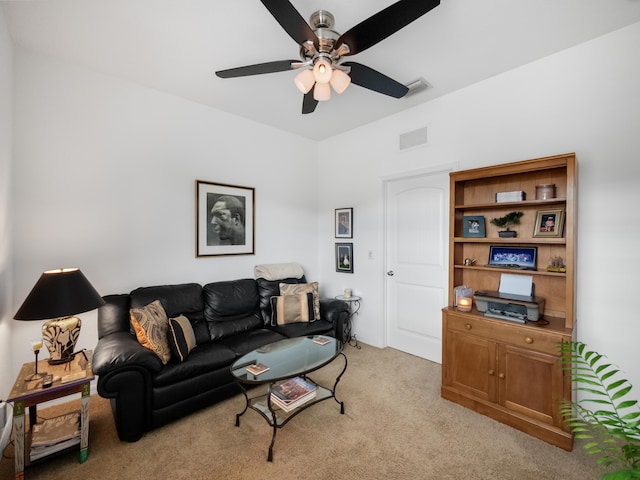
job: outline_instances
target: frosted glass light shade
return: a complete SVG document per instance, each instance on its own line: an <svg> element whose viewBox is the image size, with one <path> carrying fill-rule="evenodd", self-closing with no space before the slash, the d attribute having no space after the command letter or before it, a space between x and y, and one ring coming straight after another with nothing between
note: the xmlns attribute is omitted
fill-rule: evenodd
<svg viewBox="0 0 640 480"><path fill-rule="evenodd" d="M344 72L340 70L334 69L332 74L330 82L332 86L336 93L340 94L346 90L349 85L351 81L350 77Z"/></svg>
<svg viewBox="0 0 640 480"><path fill-rule="evenodd" d="M331 91L330 87L328 83L316 83L314 89L314 93L313 95L315 100L320 101L325 101L329 100L331 95Z"/></svg>
<svg viewBox="0 0 640 480"><path fill-rule="evenodd" d="M330 64L326 59L320 58L315 64L313 70L314 75L316 82L321 84L328 83L331 79L332 73L332 69Z"/></svg>
<svg viewBox="0 0 640 480"><path fill-rule="evenodd" d="M311 69L304 69L297 74L294 78L294 82L298 89L304 94L308 93L313 87L315 81L315 77Z"/></svg>

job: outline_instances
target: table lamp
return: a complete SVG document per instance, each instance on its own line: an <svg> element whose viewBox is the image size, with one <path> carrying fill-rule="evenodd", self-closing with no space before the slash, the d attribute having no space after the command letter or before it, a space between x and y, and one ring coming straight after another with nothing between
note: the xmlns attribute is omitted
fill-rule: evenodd
<svg viewBox="0 0 640 480"><path fill-rule="evenodd" d="M76 342L80 333L81 320L73 315L95 309L106 303L78 268L61 268L43 272L41 276L14 317L17 320L47 320L42 327L42 332L44 341L50 354L49 364L60 364L69 362L73 359Z"/></svg>

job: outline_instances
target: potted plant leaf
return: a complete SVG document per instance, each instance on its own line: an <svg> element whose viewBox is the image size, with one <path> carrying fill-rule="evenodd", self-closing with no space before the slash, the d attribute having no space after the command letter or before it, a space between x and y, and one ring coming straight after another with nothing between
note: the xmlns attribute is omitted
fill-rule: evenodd
<svg viewBox="0 0 640 480"><path fill-rule="evenodd" d="M637 400L630 398L632 386L629 381L621 377L621 372L617 367L609 363L606 357L588 349L584 343L571 341L561 344L562 361L575 383L575 390L583 397L574 402L565 401L561 406L560 413L577 438L587 440L583 447L589 455L598 455L596 463L609 470L601 476L603 480L617 480L640 479L640 409Z"/></svg>
<svg viewBox="0 0 640 480"><path fill-rule="evenodd" d="M515 211L509 213L502 217L497 218L493 218L490 222L495 226L506 229L498 232L499 236L505 238L516 237L517 232L510 230L510 226L520 224L520 219L523 215L523 211Z"/></svg>

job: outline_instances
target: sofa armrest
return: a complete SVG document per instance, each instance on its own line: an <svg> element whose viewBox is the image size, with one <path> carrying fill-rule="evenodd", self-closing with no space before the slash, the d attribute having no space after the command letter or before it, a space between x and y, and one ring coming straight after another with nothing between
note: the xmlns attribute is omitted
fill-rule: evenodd
<svg viewBox="0 0 640 480"><path fill-rule="evenodd" d="M344 330L345 324L350 314L349 304L344 301L331 298L320 298L320 315L322 319L331 322L333 325L333 333L335 337L344 342L346 341Z"/></svg>
<svg viewBox="0 0 640 480"><path fill-rule="evenodd" d="M103 375L117 370L126 369L127 367L138 368L142 367L152 372L156 372L160 371L162 367L162 363L160 359L155 353L141 345L133 334L126 332L115 332L101 338L94 350L93 355L92 364L93 372L97 375Z"/></svg>

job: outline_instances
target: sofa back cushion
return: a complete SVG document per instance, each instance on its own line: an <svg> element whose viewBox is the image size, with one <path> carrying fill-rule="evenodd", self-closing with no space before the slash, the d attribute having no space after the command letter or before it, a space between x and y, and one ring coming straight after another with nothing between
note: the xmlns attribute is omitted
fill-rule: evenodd
<svg viewBox="0 0 640 480"><path fill-rule="evenodd" d="M118 332L130 332L130 298L128 294L114 294L112 295L107 295L103 297L106 303L98 309L98 337L101 338L107 335Z"/></svg>
<svg viewBox="0 0 640 480"><path fill-rule="evenodd" d="M302 284L307 283L304 274L299 278L288 278L277 280L267 280L264 278L257 278L256 280L260 301L260 310L264 325L273 325L272 316L271 297L278 296L280 295L280 283L295 284Z"/></svg>
<svg viewBox="0 0 640 480"><path fill-rule="evenodd" d="M196 283L188 283L186 284L168 285L145 287L137 288L130 293L130 308L141 308L158 299L164 308L168 317L173 318L183 314L192 324L197 344L209 342L209 332L203 316L204 303L202 292L202 286Z"/></svg>
<svg viewBox="0 0 640 480"><path fill-rule="evenodd" d="M240 280L225 281L209 283L203 287L204 307L204 316L208 326L211 340L216 340L259 328L263 326L259 311L259 299L256 281L252 279L238 279Z"/></svg>

